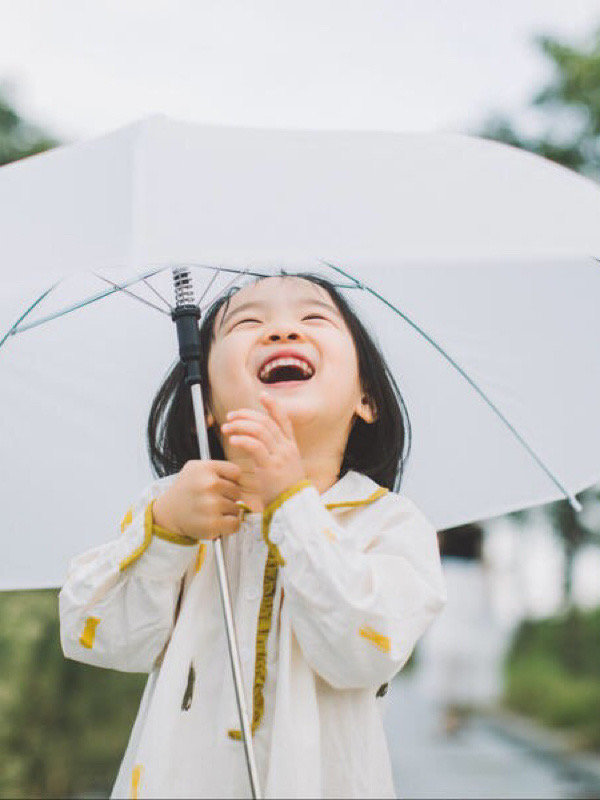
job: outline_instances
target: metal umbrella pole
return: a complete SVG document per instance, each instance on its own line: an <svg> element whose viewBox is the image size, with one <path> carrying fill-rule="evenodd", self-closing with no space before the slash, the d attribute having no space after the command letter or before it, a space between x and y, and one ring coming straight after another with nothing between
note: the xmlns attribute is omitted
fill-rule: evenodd
<svg viewBox="0 0 600 800"><path fill-rule="evenodd" d="M180 357L185 367L185 382L191 389L193 407L201 459L210 459L209 445L205 421L200 376L200 339L198 323L200 316L200 310L194 301L194 294L192 280L189 270L182 268L173 268L175 307L171 314L177 329ZM221 538L215 538L213 542L223 611L243 742L253 798L261 798L253 747L251 729L246 704L239 656Z"/></svg>

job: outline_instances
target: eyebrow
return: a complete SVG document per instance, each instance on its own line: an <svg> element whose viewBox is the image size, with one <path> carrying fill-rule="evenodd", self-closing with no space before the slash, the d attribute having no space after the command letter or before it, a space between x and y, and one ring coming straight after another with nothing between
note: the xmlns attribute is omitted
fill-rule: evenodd
<svg viewBox="0 0 600 800"><path fill-rule="evenodd" d="M267 304L262 301L249 301L242 304L228 313L223 319L218 329L221 330L223 327L236 313L241 312L250 308L264 308ZM317 305L323 307L328 310L339 314L338 309L332 305L323 301L316 299L304 298L296 303L298 306L303 305Z"/></svg>

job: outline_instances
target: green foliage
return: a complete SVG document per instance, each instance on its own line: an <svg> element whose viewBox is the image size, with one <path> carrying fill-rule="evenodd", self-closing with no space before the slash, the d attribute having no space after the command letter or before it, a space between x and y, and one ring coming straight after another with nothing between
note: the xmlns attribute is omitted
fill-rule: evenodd
<svg viewBox="0 0 600 800"><path fill-rule="evenodd" d="M518 133L510 119L501 114L495 115L487 121L479 135L507 143L541 155L565 166L594 177L600 177L600 28L598 28L584 46L578 47L548 36L536 36L533 40L534 44L551 63L553 68L553 79L531 98L531 106L545 114L548 120L547 131L541 136L527 138ZM567 117L571 121L570 131L565 137L563 123Z"/></svg>
<svg viewBox="0 0 600 800"><path fill-rule="evenodd" d="M524 621L516 632L506 662L506 686L505 703L514 710L529 715L548 725L569 729L582 746L600 749L600 625L600 608L590 612L573 611L563 616L537 621Z"/></svg>
<svg viewBox="0 0 600 800"><path fill-rule="evenodd" d="M60 648L57 591L45 590L33 592L15 592L0 594L0 754L0 797L58 797L75 796L94 791L108 793L114 781L138 707L146 676L121 673L95 668L65 659Z"/></svg>
<svg viewBox="0 0 600 800"><path fill-rule="evenodd" d="M47 150L57 145L58 141L42 132L38 127L22 119L11 105L0 94L0 166L27 156Z"/></svg>

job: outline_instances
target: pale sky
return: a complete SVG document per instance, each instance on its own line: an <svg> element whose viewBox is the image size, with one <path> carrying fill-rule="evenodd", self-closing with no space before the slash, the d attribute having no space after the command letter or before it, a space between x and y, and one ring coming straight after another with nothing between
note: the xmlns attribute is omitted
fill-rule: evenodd
<svg viewBox="0 0 600 800"><path fill-rule="evenodd" d="M549 65L530 41L535 33L554 34L582 44L600 22L600 0L305 0L4 0L0 0L0 81L19 111L63 139L72 140L104 133L150 113L160 112L191 121L226 124L310 128L345 128L474 132L491 111L505 111L517 116L524 132L535 132L543 125L541 115L525 111L529 99L550 75Z"/></svg>

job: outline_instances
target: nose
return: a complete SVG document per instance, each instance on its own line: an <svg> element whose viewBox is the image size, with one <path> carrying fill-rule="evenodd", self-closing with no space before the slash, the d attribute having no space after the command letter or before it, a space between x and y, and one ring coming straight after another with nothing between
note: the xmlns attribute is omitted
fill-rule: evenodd
<svg viewBox="0 0 600 800"><path fill-rule="evenodd" d="M274 323L269 332L266 333L265 338L266 341L273 342L284 340L299 340L301 337L292 323L287 324L283 323Z"/></svg>
<svg viewBox="0 0 600 800"><path fill-rule="evenodd" d="M284 339L296 340L300 338L298 333L294 332L290 332L284 336L281 336L277 333L272 333L268 335L268 341L278 341L283 338Z"/></svg>

